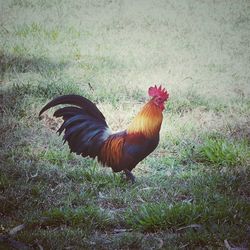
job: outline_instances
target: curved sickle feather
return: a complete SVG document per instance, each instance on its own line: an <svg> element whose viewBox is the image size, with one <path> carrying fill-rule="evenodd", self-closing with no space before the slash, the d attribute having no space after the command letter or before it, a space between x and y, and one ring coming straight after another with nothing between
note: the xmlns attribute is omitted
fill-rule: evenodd
<svg viewBox="0 0 250 250"><path fill-rule="evenodd" d="M60 104L69 104L74 105L80 107L85 111L94 117L98 119L106 121L105 120L105 118L98 108L97 109L96 105L89 100L84 97L77 95L63 95L65 96L61 96L57 97L48 103L48 104L43 107L39 114L40 117L42 113L51 108Z"/></svg>

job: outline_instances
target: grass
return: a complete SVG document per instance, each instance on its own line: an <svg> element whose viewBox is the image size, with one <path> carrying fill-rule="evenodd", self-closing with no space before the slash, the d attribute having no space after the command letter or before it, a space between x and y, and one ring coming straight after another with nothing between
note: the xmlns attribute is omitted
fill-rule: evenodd
<svg viewBox="0 0 250 250"><path fill-rule="evenodd" d="M203 161L209 163L213 165L226 166L231 166L233 167L238 165L243 166L248 164L249 154L249 147L246 141L234 142L236 141L229 141L224 139L212 138L213 139L207 138L199 148L197 151L197 158L201 161Z"/></svg>
<svg viewBox="0 0 250 250"><path fill-rule="evenodd" d="M181 229L181 227L189 225L196 225L199 229L200 225L217 223L215 224L226 226L227 222L230 225L236 223L239 217L244 216L249 217L248 208L246 203L241 203L236 201L233 205L230 200L221 197L214 202L210 201L211 203L202 201L202 203L192 204L187 202L179 203L169 206L166 205L166 203L152 204L144 204L139 208L135 216L134 211L131 211L132 215L128 216L132 219L131 223L128 218L128 220L133 226L142 230L148 231L152 231L162 229L168 229L168 228L176 230Z"/></svg>
<svg viewBox="0 0 250 250"><path fill-rule="evenodd" d="M145 1L142 6L141 2L115 1L15 1L1 1L0 35L0 99L1 125L0 142L0 248L11 249L15 246L37 249L166 249L223 248L228 247L225 242L233 248L249 248L249 205L250 121L249 56L249 17L250 7L248 2L221 1L216 3L210 2ZM95 161L74 155L56 134L60 121L53 119L51 110L40 121L38 114L44 104L55 96L72 93L82 95L94 101L104 114L109 125L114 130L124 129L147 99L147 88L154 83L161 83L170 91L170 99L164 112L160 143L157 149L133 170L138 180L134 185L128 184L120 174L113 174L110 169L102 167ZM11 234L10 232L19 225L25 226Z"/></svg>

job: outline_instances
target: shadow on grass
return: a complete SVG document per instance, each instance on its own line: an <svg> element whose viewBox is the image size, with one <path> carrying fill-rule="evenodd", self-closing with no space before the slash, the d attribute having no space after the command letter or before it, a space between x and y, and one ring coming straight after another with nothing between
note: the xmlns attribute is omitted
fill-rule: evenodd
<svg viewBox="0 0 250 250"><path fill-rule="evenodd" d="M47 72L48 73L62 70L64 67L68 65L68 63L66 62L54 62L45 57L39 57L41 58L33 57L26 57L13 55L5 53L0 53L0 76L2 80L7 72L12 73L14 72L18 73L35 72L43 73Z"/></svg>

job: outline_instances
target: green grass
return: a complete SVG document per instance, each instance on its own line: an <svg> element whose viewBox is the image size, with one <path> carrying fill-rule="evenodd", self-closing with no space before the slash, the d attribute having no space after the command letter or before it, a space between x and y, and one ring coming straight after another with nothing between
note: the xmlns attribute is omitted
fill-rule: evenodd
<svg viewBox="0 0 250 250"><path fill-rule="evenodd" d="M197 150L197 156L198 160L209 163L213 165L234 167L237 166L243 166L248 164L250 148L246 141L241 141L239 142L235 141L231 141L223 139L213 138L207 138L203 143Z"/></svg>
<svg viewBox="0 0 250 250"><path fill-rule="evenodd" d="M109 223L110 219L108 215L101 211L99 207L90 206L86 206L82 208L73 209L68 208L58 208L52 209L48 211L43 212L43 214L39 215L28 223L28 226L32 228L35 227L40 227L44 228L49 227L53 227L57 228L58 226L63 225L73 227L85 227L86 230L96 228L104 229L110 227Z"/></svg>
<svg viewBox="0 0 250 250"><path fill-rule="evenodd" d="M142 4L136 1L19 1L1 1L0 35L0 144L0 248L11 249L14 240L30 248L59 249L208 249L225 248L225 240L234 248L249 248L249 196L250 134L249 43L250 7L248 2L222 1L217 2L177 1L146 1ZM71 154L67 145L63 145L62 138L55 133L60 123L52 117L53 111L46 112L40 120L38 114L44 104L56 96L73 93L82 95L95 102L104 114L109 125L114 130L123 130L147 100L147 90L150 85L162 83L170 92L170 99L164 112L160 143L157 149L134 169L137 180L135 184L127 183L123 175L112 173L110 169L101 167L96 161ZM4 241L10 230L21 224L26 226Z"/></svg>
<svg viewBox="0 0 250 250"><path fill-rule="evenodd" d="M237 223L240 225L243 221L239 221L237 220L243 216L249 219L249 215L247 203L242 203L237 201L231 202L233 201L222 196L216 199L209 202L204 202L191 204L187 202L179 203L172 205L167 205L166 203L152 204L145 204L141 206L135 211L130 211L128 218L129 223L136 228L147 231L153 231L161 229L161 230L172 229L177 230L184 226L195 224L199 225L212 224L224 225L229 224L229 225Z"/></svg>

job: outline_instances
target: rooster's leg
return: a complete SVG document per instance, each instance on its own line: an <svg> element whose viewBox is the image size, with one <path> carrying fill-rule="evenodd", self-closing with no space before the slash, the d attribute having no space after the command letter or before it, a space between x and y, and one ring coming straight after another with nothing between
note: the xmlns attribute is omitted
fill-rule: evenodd
<svg viewBox="0 0 250 250"><path fill-rule="evenodd" d="M129 180L130 179L133 185L135 182L135 177L129 170L125 169L124 172L126 176L127 180Z"/></svg>

